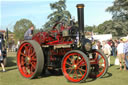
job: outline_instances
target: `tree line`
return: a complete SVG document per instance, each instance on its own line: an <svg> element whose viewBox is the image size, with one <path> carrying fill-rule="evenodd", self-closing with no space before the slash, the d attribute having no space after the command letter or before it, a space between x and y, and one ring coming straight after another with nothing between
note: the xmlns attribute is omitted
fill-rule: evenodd
<svg viewBox="0 0 128 85"><path fill-rule="evenodd" d="M106 11L106 12L110 12L112 15L112 19L104 22L100 24L97 26L93 25L95 26L85 26L85 31L96 32L94 33L103 34L107 34L111 33L113 36L117 37L126 36L128 32L128 1L126 0L115 0L113 3L113 5L107 8ZM53 9L53 13L49 14L47 18L50 20L47 22L42 26L43 30L47 30L51 29L56 22L62 22L66 24L67 26L70 25L70 21L72 16L71 15L69 11L67 10L66 9L66 0L59 0L59 1L52 3L50 3L50 7L52 11ZM18 40L23 40L23 36L25 31L30 28L31 25L35 25L30 20L26 19L22 19L18 21L17 21L14 27L14 31L15 39ZM40 29L35 29L36 32L40 31L38 30Z"/></svg>

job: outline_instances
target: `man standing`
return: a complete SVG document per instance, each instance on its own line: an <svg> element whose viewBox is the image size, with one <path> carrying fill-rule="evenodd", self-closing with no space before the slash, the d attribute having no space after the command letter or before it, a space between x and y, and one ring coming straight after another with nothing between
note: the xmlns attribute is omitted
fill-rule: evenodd
<svg viewBox="0 0 128 85"><path fill-rule="evenodd" d="M123 41L124 40L120 39L120 42L117 47L117 56L119 57L120 69L121 71L122 69L122 61L123 59L124 70L126 70L125 60L124 51L123 53L124 45Z"/></svg>
<svg viewBox="0 0 128 85"><path fill-rule="evenodd" d="M108 41L103 41L102 44L102 49L105 55L107 56L108 60L108 66L110 66L110 59L111 49L112 51L111 46L106 42Z"/></svg>
<svg viewBox="0 0 128 85"><path fill-rule="evenodd" d="M33 32L34 28L34 26L32 26L25 32L24 36L24 40L28 40L32 39Z"/></svg>

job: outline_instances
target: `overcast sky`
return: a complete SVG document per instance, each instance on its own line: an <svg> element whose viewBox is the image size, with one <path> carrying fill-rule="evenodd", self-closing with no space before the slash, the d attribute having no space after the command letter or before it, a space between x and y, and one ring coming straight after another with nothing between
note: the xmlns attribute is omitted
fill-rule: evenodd
<svg viewBox="0 0 128 85"><path fill-rule="evenodd" d="M52 14L53 10L51 10L49 4L55 2L59 0L0 0L0 29L6 29L8 27L12 32L13 30L13 26L15 25L16 21L21 20L19 19L25 18L31 20L32 22L36 27L36 28L40 28L43 25L48 21L47 17L51 12ZM70 15L75 16L76 21L77 19L77 13L76 4L81 4L81 3L85 5L84 11L84 15L85 25L90 25L90 26L94 25L98 25L102 23L106 20L110 20L112 16L111 14L105 11L106 8L112 5L114 0L66 0L67 10L72 14Z"/></svg>

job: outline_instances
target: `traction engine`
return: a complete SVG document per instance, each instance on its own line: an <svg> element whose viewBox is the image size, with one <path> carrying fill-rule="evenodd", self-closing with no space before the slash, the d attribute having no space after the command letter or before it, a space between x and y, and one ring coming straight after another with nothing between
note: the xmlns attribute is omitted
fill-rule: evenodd
<svg viewBox="0 0 128 85"><path fill-rule="evenodd" d="M45 74L46 69L47 70L51 73L55 74L59 74L63 73L63 74L68 81L73 82L83 82L88 78L86 77L99 78L101 77L107 72L108 68L108 62L106 57L101 51L96 49L92 49L92 45L90 40L86 38L85 39L84 30L84 6L83 4L79 4L77 5L78 17L78 27L74 26L72 26L69 28L64 27L63 24L64 23L59 22L54 25L52 29L53 30L48 31L40 32L34 35L32 39L33 40L24 40L21 44L17 52L17 64L20 74L24 77L30 79L37 77L41 74ZM56 28L57 25L60 25L60 29L59 30L57 29Z"/></svg>

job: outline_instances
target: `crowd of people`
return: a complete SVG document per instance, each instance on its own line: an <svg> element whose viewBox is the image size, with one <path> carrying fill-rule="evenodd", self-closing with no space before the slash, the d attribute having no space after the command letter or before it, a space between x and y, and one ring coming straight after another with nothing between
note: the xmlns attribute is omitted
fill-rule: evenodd
<svg viewBox="0 0 128 85"><path fill-rule="evenodd" d="M112 56L116 59L117 58L120 60L115 62L119 62L120 69L121 71L123 67L124 70L128 69L128 55L127 57L128 53L128 39L126 38L122 38L118 40L112 40L112 39L104 41L101 42L97 40L93 42L95 42L94 46L93 44L93 49L97 49L102 50L108 59L108 66L110 66L110 57Z"/></svg>

